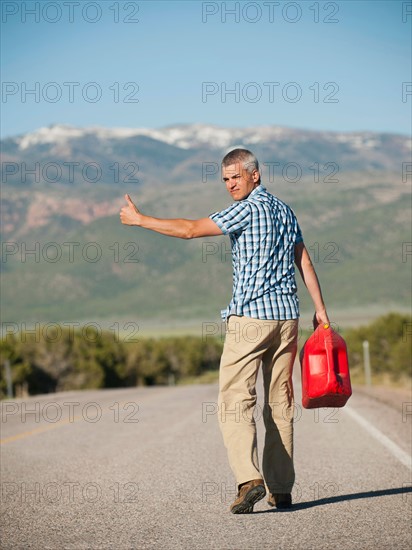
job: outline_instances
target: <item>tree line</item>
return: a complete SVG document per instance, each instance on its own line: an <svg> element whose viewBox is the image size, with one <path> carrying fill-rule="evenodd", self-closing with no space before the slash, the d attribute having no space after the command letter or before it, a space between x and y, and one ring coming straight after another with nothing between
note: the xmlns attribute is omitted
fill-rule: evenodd
<svg viewBox="0 0 412 550"><path fill-rule="evenodd" d="M115 341L111 332L96 330L86 338L83 332L61 328L57 339L47 331L38 331L37 335L27 333L8 334L0 340L0 398L7 396L6 363L9 364L14 395L18 396L74 390L169 384L178 383L188 377L197 377L206 372L218 370L223 344L220 338L188 336L156 338L140 338L135 342ZM363 368L363 341L369 341L372 370L374 374L388 373L394 381L411 376L412 316L392 313L377 319L369 325L342 331L347 344L350 370L354 372Z"/></svg>
<svg viewBox="0 0 412 550"><path fill-rule="evenodd" d="M403 378L412 376L412 366L411 362L412 348L412 316L395 313L390 313L378 318L368 325L344 331L342 335L345 339L347 345L350 370L354 371L363 369L363 342L368 340L369 344L372 374L389 374L392 380L397 381Z"/></svg>
<svg viewBox="0 0 412 550"><path fill-rule="evenodd" d="M60 391L138 386L177 383L185 377L199 376L205 372L218 369L222 350L222 342L217 338L204 339L194 336L154 338L140 338L135 342L115 341L112 333L99 330L88 332L87 339L80 330L61 329L57 340L48 332L39 330L37 335L26 333L9 334L0 341L0 394L3 399L7 394L7 385L5 363L9 362L14 395L33 395Z"/></svg>

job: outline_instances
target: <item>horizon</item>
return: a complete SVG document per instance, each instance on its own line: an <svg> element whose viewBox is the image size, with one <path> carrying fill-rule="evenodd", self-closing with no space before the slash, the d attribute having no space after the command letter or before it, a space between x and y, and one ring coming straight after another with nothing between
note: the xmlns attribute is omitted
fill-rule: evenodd
<svg viewBox="0 0 412 550"><path fill-rule="evenodd" d="M195 122L189 123L173 123L156 127L140 126L117 126L95 125L82 126L69 123L54 122L49 124L43 125L19 134L5 135L0 137L0 141L17 138L29 134L33 134L43 129L51 129L57 127L66 128L64 127L85 130L96 130L100 129L109 130L132 130L161 131L169 128L182 127L191 127L195 126L242 130L265 128L279 128L287 130L301 131L305 132L314 133L349 134L381 134L399 136L412 139L412 135L408 133L389 131L382 131L366 129L360 130L341 130L322 128L311 128L274 124L264 124L233 126L210 123Z"/></svg>

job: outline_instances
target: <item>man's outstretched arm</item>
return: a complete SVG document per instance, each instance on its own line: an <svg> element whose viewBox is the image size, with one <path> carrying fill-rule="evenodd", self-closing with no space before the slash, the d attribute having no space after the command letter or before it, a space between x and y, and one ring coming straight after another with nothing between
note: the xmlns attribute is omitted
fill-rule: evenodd
<svg viewBox="0 0 412 550"><path fill-rule="evenodd" d="M222 235L221 229L209 218L203 218L195 220L181 219L161 219L143 215L134 204L127 193L125 197L128 204L121 209L120 214L121 222L126 225L134 225L155 231L168 236L186 239L201 237Z"/></svg>
<svg viewBox="0 0 412 550"><path fill-rule="evenodd" d="M323 298L319 282L309 254L303 242L301 242L295 245L295 262L298 268L304 283L311 297L315 307L314 326L321 323L324 324L330 324Z"/></svg>

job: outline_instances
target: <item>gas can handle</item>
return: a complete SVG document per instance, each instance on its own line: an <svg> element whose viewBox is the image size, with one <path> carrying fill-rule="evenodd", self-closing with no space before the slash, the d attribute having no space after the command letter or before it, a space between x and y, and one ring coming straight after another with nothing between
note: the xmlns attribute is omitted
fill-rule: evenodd
<svg viewBox="0 0 412 550"><path fill-rule="evenodd" d="M326 357L328 366L327 374L328 384L329 386L332 382L334 385L339 383L336 374L334 361L333 350L333 332L328 334L324 334L324 344L326 353ZM330 328L330 325L325 324L323 327L324 329Z"/></svg>

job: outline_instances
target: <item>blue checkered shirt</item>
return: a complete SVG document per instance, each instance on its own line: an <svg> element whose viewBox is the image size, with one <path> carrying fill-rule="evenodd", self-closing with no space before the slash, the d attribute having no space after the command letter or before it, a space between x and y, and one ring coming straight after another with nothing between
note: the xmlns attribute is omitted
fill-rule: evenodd
<svg viewBox="0 0 412 550"><path fill-rule="evenodd" d="M304 240L295 215L290 207L267 191L263 185L259 185L244 199L235 203L222 211L214 213L209 216L225 234L229 234L232 251L233 279L233 295L229 306L221 312L222 319L227 319L232 314L260 319L274 319L278 320L295 319L299 317L299 306L294 265L294 245Z"/></svg>

